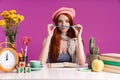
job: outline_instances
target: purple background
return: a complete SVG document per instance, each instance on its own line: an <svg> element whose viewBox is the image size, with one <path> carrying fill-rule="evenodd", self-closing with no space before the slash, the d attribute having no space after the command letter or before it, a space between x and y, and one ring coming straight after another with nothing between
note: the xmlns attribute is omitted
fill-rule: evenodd
<svg viewBox="0 0 120 80"><path fill-rule="evenodd" d="M52 23L53 23L51 17L53 12L59 8L62 7L71 7L75 9L76 11L75 23L77 24L81 24L83 27L84 28L82 36L85 43L85 53L87 54L89 51L88 47L89 39L92 35L95 38L97 46L99 46L101 54L102 53L112 52L119 53L120 51L120 36L119 38L120 32L120 0L0 0L0 12L4 11L2 10L7 10L16 9L18 13L24 15L25 17L25 21L23 21L19 27L16 43L18 53L19 52L21 51L21 47L24 47L22 43L22 40L23 36L29 36L31 39L31 41L28 47L28 53L29 59L38 59L39 57L40 51L41 53L43 40L47 35L47 24ZM5 40L5 36L3 31L0 27L0 42L6 41Z"/></svg>

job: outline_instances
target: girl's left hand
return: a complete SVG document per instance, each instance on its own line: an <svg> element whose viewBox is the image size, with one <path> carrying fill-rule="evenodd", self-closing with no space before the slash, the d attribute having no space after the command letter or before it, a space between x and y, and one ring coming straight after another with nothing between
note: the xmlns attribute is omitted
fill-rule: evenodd
<svg viewBox="0 0 120 80"><path fill-rule="evenodd" d="M73 27L74 31L75 29L76 37L83 35L82 34L83 27L79 24L75 25Z"/></svg>

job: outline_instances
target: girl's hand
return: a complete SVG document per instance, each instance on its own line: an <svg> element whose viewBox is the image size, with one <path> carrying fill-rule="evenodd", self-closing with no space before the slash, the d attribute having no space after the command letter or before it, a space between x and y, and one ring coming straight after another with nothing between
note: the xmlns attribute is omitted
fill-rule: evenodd
<svg viewBox="0 0 120 80"><path fill-rule="evenodd" d="M47 29L48 33L48 37L50 37L50 39L53 35L53 33L55 29L55 25L51 24L48 24L48 28Z"/></svg>
<svg viewBox="0 0 120 80"><path fill-rule="evenodd" d="M73 28L75 31L77 37L82 35L82 33L83 27L79 24L75 25L74 24Z"/></svg>

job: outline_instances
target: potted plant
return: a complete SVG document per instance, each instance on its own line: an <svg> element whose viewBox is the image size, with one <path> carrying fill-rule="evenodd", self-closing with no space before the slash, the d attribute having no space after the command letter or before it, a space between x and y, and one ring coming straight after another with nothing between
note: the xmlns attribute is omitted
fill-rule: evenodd
<svg viewBox="0 0 120 80"><path fill-rule="evenodd" d="M95 59L99 59L100 55L99 54L99 48L95 45L95 41L93 37L91 37L89 41L89 54L87 56L88 64L88 68L91 69L92 69L92 61Z"/></svg>

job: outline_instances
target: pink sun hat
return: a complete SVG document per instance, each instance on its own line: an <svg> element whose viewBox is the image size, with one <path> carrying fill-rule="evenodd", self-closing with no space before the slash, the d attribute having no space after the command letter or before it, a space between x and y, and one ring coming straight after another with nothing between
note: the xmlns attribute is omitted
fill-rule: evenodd
<svg viewBox="0 0 120 80"><path fill-rule="evenodd" d="M59 9L53 13L52 17L53 21L54 21L56 17L63 13L67 13L68 14L73 18L75 17L75 10L72 8L63 7Z"/></svg>

